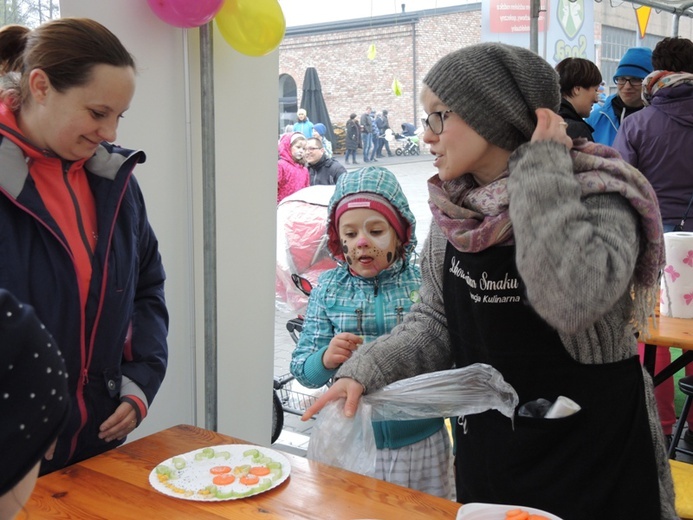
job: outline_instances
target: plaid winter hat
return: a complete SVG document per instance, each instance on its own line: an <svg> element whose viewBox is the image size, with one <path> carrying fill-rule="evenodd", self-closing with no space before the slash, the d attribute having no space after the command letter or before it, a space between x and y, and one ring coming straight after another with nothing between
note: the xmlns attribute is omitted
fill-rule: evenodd
<svg viewBox="0 0 693 520"><path fill-rule="evenodd" d="M12 489L43 457L66 423L68 416L69 405L67 385L67 373L64 361L54 340L36 316L32 307L21 303L8 291L0 288L0 445L2 449L2 470L0 474L0 496Z"/></svg>
<svg viewBox="0 0 693 520"><path fill-rule="evenodd" d="M548 62L530 50L501 43L483 43L462 48L443 57L431 68L423 81L440 100L463 119L472 129L489 142L511 152L521 144L530 140L537 123L535 112L536 108L547 108L557 112L561 101L558 74Z"/></svg>

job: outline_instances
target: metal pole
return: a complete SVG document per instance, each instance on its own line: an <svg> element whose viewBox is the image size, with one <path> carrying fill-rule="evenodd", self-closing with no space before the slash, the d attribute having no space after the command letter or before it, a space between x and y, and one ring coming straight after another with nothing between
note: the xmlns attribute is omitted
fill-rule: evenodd
<svg viewBox="0 0 693 520"><path fill-rule="evenodd" d="M541 7L540 4L540 0L530 0L530 50L538 54L538 28L539 26L538 21Z"/></svg>
<svg viewBox="0 0 693 520"><path fill-rule="evenodd" d="M412 56L413 64L412 68L413 74L412 81L413 79L413 106L414 118L413 122L415 127L419 127L417 123L418 119L417 109L418 92L417 57L417 48L416 27L416 23L412 23ZM402 4L402 5L404 9L404 4Z"/></svg>
<svg viewBox="0 0 693 520"><path fill-rule="evenodd" d="M216 239L215 159L215 132L214 99L212 22L199 27L200 41L201 100L201 128L203 191L203 228L204 312L205 378L205 429L217 431L218 394L217 387L217 275L216 262L217 258Z"/></svg>
<svg viewBox="0 0 693 520"><path fill-rule="evenodd" d="M673 16L672 37L678 37L679 31L680 13L676 12Z"/></svg>

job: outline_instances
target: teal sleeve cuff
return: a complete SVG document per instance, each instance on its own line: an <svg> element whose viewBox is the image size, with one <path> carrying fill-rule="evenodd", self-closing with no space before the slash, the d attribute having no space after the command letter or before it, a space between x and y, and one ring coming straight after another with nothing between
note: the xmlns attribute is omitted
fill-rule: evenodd
<svg viewBox="0 0 693 520"><path fill-rule="evenodd" d="M327 350L327 346L315 352L308 357L304 364L304 377L317 387L325 385L333 376L337 371L336 369L332 370L325 368L322 361L323 354Z"/></svg>

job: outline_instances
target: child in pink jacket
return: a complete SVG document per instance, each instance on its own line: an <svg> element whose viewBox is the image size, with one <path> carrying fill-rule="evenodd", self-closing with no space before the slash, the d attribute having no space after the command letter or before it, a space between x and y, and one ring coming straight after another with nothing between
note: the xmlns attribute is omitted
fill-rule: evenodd
<svg viewBox="0 0 693 520"><path fill-rule="evenodd" d="M281 202L284 198L301 189L309 186L309 173L307 169L303 164L304 147L306 143L306 139L301 132L294 132L282 136L279 142L278 179L277 203Z"/></svg>

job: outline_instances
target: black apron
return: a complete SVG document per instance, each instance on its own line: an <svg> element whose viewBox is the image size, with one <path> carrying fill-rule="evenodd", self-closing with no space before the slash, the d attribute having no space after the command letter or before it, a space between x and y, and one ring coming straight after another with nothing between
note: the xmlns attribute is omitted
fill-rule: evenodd
<svg viewBox="0 0 693 520"><path fill-rule="evenodd" d="M518 393L520 405L541 398L553 401L562 394L580 404L581 410L566 418L554 419L515 417L514 422L496 411L467 416L456 427L456 466L457 496L460 503L483 502L531 506L545 510L568 520L619 518L656 519L660 517L658 478L653 443L649 430L642 371L637 357L618 362L598 365L579 364L566 352L557 332L538 315L528 303L514 260L515 248L498 246L479 253L461 253L448 243L445 260L444 289L445 310L457 366L462 367L479 361L497 368Z"/></svg>

